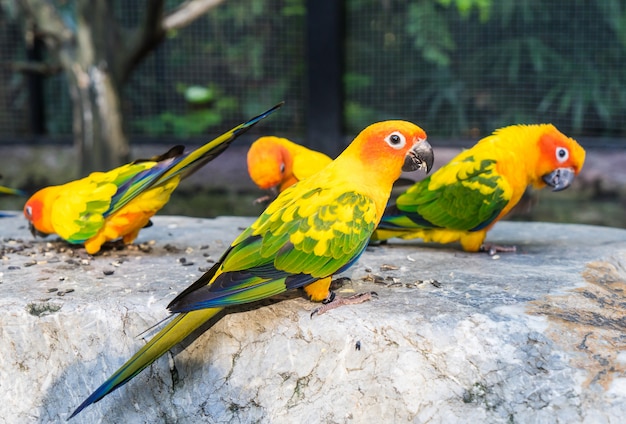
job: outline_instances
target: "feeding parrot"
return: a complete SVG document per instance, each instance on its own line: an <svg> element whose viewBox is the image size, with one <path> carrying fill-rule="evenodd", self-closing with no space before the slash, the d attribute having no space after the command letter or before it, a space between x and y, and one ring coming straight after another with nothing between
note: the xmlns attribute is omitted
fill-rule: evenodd
<svg viewBox="0 0 626 424"><path fill-rule="evenodd" d="M316 173L330 163L332 159L324 154L307 148L284 138L269 136L258 138L250 147L247 156L248 173L255 184L263 190L272 190L276 195L295 183ZM268 199L268 197L257 199L257 202Z"/></svg>
<svg viewBox="0 0 626 424"><path fill-rule="evenodd" d="M433 164L433 153L422 128L405 121L384 121L370 126L363 130L335 161L319 172L316 177L303 180L279 194L254 223L238 236L215 265L195 282L176 297L167 307L172 316L170 322L77 408L70 418L130 380L175 345L226 307L253 302L276 295L290 289L303 287L313 301L326 301L328 308L367 300L367 296L338 299L329 289L332 275L344 271L357 260L368 244L369 239L384 211L394 182L404 170L409 171L424 168L428 172Z"/></svg>
<svg viewBox="0 0 626 424"><path fill-rule="evenodd" d="M55 234L72 244L83 244L89 254L96 254L105 242L121 238L126 245L132 243L142 228L149 224L150 218L168 202L171 194L183 178L187 177L223 152L232 141L280 107L280 103L262 114L234 128L193 151L184 153L184 146L175 146L162 155L148 159L141 159L106 172L95 172L84 178L61 185L46 187L35 193L25 204L24 212L33 234L43 236Z"/></svg>
<svg viewBox="0 0 626 424"><path fill-rule="evenodd" d="M441 168L423 180L416 183L398 197L395 203L387 207L380 223L373 235L372 242L397 237L405 239L420 238L427 242L448 243L459 241L464 251L472 252L486 250L493 255L497 251L513 251L514 247L483 245L487 232L518 203L528 186L538 189L549 186L556 192L567 188L582 168L585 158L585 151L575 140L566 136L551 124L515 125L502 128L480 141L471 148L462 152Z"/></svg>

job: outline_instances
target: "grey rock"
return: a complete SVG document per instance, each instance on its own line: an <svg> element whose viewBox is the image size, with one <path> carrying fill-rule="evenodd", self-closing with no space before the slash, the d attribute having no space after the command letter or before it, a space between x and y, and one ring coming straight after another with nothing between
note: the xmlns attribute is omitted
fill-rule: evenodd
<svg viewBox="0 0 626 424"><path fill-rule="evenodd" d="M516 245L519 251L495 256L463 253L458 247L400 241L369 248L356 265L344 274L352 279L337 290L339 296L374 289L379 298L363 304L340 308L310 319L311 304L297 292L228 313L198 338L157 361L128 384L81 413L74 422L196 422L229 423L233 422L312 423L359 422L622 423L626 406L626 231L612 228L563 224L500 222L487 238L491 242ZM1 238L0 299L0 422L57 422L66 419L74 408L142 345L153 332L150 327L167 316L165 305L198 277L252 219L227 217L204 219L163 216L154 218L154 226L143 231L134 247L108 250L94 257L56 240L32 240L21 217L0 219Z"/></svg>

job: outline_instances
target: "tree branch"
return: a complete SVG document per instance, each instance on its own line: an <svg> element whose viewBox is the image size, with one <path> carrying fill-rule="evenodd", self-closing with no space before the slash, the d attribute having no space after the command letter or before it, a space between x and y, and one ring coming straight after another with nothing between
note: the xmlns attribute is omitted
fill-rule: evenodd
<svg viewBox="0 0 626 424"><path fill-rule="evenodd" d="M163 29L166 31L181 28L189 24L209 10L221 4L224 0L187 0L177 8L164 17L162 24Z"/></svg>
<svg viewBox="0 0 626 424"><path fill-rule="evenodd" d="M54 6L48 0L22 0L19 2L20 8L26 17L30 17L35 22L36 30L36 35L41 36L48 46L53 49L58 48L60 44L70 41L74 36L73 32L64 22Z"/></svg>
<svg viewBox="0 0 626 424"><path fill-rule="evenodd" d="M137 27L128 33L127 42L120 50L118 64L116 71L116 78L119 84L123 85L129 77L134 67L163 40L165 36L165 32L162 27L161 23L163 15L164 4L164 0L148 0L146 3L143 16Z"/></svg>
<svg viewBox="0 0 626 424"><path fill-rule="evenodd" d="M14 61L8 62L0 63L1 66L11 69L13 71L23 73L38 74L47 76L48 75L54 75L62 71L61 65L57 63L52 63L29 61Z"/></svg>

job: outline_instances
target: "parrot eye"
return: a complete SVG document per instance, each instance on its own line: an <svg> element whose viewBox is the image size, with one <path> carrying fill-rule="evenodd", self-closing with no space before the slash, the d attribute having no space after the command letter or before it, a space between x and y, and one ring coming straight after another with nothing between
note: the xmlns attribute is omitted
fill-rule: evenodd
<svg viewBox="0 0 626 424"><path fill-rule="evenodd" d="M395 149L399 149L405 146L406 142L404 135L399 132L393 132L386 137L385 140L391 147Z"/></svg>
<svg viewBox="0 0 626 424"><path fill-rule="evenodd" d="M567 149L562 147L557 147L556 150L556 157L557 161L561 163L566 161L569 157L569 153Z"/></svg>
<svg viewBox="0 0 626 424"><path fill-rule="evenodd" d="M283 163L281 163L280 168L280 173L283 174L285 170L285 164Z"/></svg>
<svg viewBox="0 0 626 424"><path fill-rule="evenodd" d="M25 210L27 215L29 216L27 217L32 217L32 208L29 204L29 206L26 206Z"/></svg>

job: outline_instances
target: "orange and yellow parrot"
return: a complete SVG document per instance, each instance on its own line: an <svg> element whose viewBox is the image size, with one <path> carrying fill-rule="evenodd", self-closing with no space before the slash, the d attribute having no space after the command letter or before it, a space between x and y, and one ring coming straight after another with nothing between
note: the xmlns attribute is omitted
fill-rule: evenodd
<svg viewBox="0 0 626 424"><path fill-rule="evenodd" d="M394 237L406 239L420 238L427 242L448 243L459 241L464 251L475 252L483 249L493 254L497 251L509 251L515 249L502 246L483 245L487 232L518 203L528 186L539 189L549 185L555 192L567 188L582 168L585 158L585 151L575 140L566 136L550 124L536 125L516 125L502 128L480 141L470 149L463 151L450 162L425 179L416 183L398 197L396 203L388 206L382 219L372 238L373 242Z"/></svg>
<svg viewBox="0 0 626 424"><path fill-rule="evenodd" d="M274 195L260 198L255 201L260 202L270 199L297 182L314 174L332 162L331 158L324 154L297 144L285 138L266 136L258 139L251 145L247 155L247 162L248 172L253 182L261 189L271 191Z"/></svg>
<svg viewBox="0 0 626 424"><path fill-rule="evenodd" d="M234 128L195 150L190 152L184 152L184 146L175 146L163 155L145 160L138 160L106 172L95 172L84 178L61 185L47 187L38 191L24 205L24 214L30 224L31 232L35 235L45 236L51 234L55 234L72 244L83 244L89 254L96 254L105 242L121 238L126 245L133 242L141 229L148 225L150 218L168 202L171 194L183 178L187 177L223 152L233 140L280 107L282 103L262 114Z"/></svg>
<svg viewBox="0 0 626 424"><path fill-rule="evenodd" d="M330 302L329 307L346 303L343 299L335 299L329 289L332 275L344 271L356 261L367 246L369 239L384 211L394 182L403 170L430 169L433 161L433 154L424 131L414 124L403 121L385 121L370 126L363 130L338 158L312 178L303 180L284 191L267 208L258 219L237 238L213 267L172 301L167 307L173 316L170 322L77 408L70 418L130 380L175 345L226 307L253 302L276 295L290 289L303 287L313 300ZM355 303L367 297L353 297L348 303Z"/></svg>

